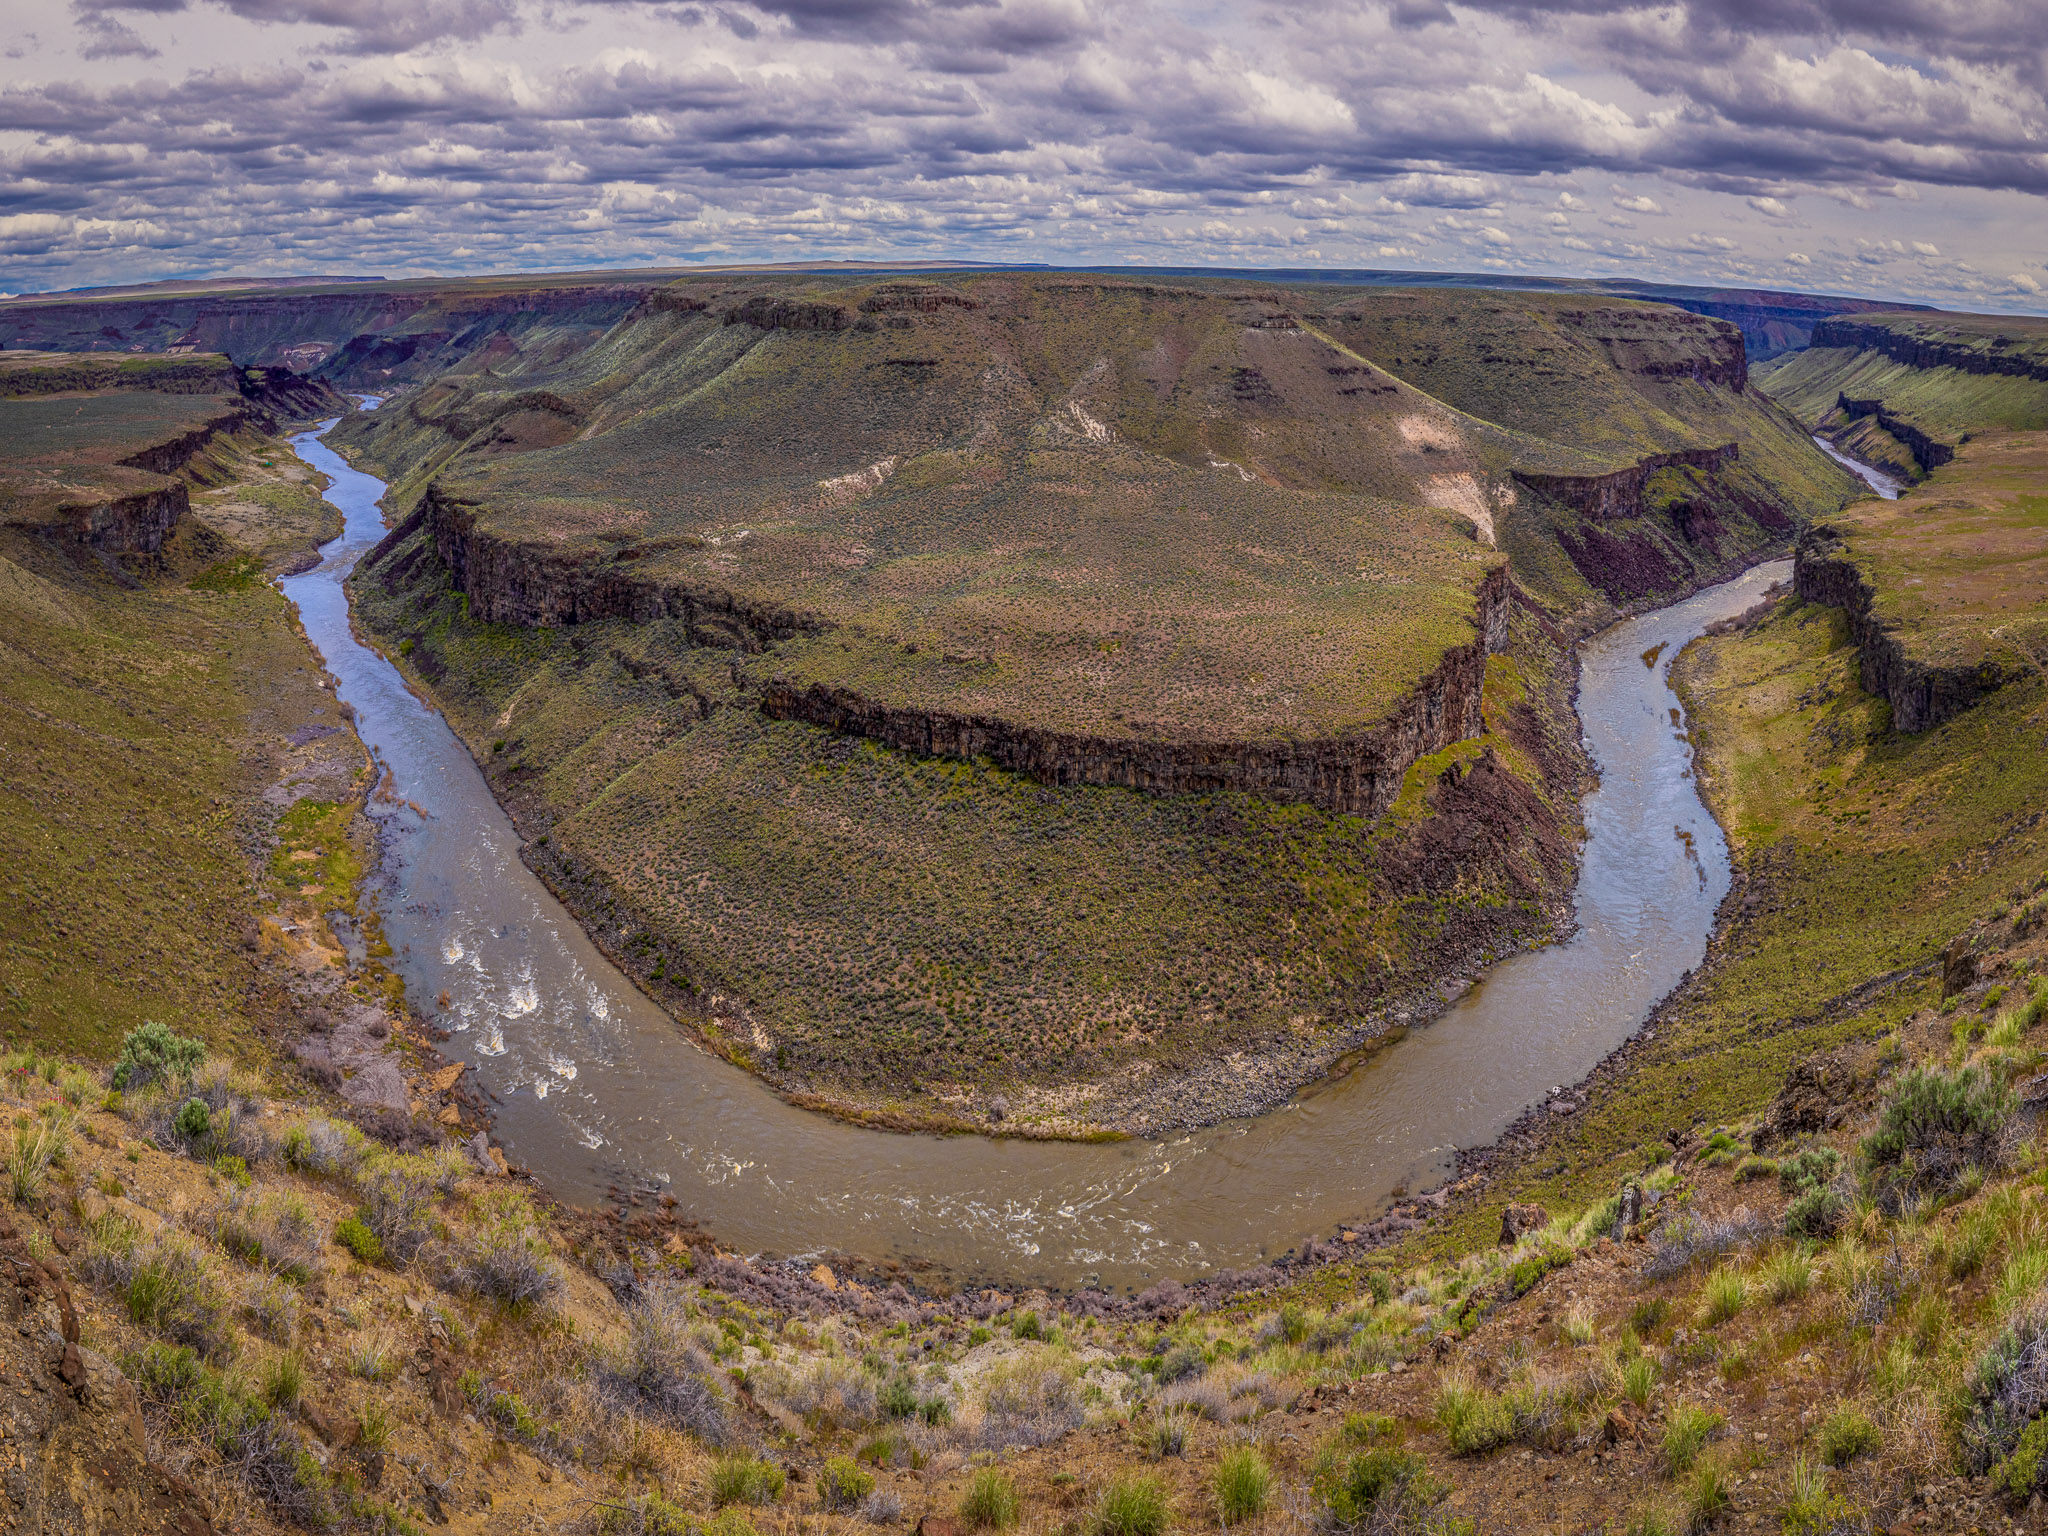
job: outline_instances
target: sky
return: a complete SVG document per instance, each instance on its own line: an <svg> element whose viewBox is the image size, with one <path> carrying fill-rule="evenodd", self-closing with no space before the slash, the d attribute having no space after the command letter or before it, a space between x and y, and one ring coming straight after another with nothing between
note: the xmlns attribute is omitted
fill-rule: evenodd
<svg viewBox="0 0 2048 1536"><path fill-rule="evenodd" d="M1307 5L1058 0L0 0L0 292L205 275L339 273L384 275L829 259L962 259L1078 265L1357 267L1580 275L1845 293L1979 310L2048 312L2048 0L1476 0Z"/></svg>

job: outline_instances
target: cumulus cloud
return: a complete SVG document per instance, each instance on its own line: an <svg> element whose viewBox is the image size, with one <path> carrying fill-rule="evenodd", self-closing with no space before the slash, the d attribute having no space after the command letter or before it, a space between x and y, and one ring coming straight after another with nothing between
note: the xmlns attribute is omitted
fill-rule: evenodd
<svg viewBox="0 0 2048 1536"><path fill-rule="evenodd" d="M2022 267L2048 181L2047 8L2034 0L1474 0L1369 0L1352 7L1188 8L1147 0L73 0L0 68L0 219L41 220L9 233L12 287L232 268L418 270L852 255L1178 263L1526 260L1553 268L1562 250L1691 281L1759 284L1811 260L1783 250L1784 232L1900 295L2027 292L1985 275ZM1945 256L1903 199L1925 196L1971 216L1943 220Z"/></svg>

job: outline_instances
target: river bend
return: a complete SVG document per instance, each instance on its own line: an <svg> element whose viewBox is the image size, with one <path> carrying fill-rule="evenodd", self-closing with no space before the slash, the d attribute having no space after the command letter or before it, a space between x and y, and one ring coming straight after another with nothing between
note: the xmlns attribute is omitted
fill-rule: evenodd
<svg viewBox="0 0 2048 1536"><path fill-rule="evenodd" d="M1681 707L1666 678L1673 657L1708 624L1748 608L1790 568L1778 560L1661 610L1620 623L1582 646L1579 713L1601 781L1587 799L1576 931L1566 943L1506 960L1436 1022L1270 1113L1152 1142L1080 1144L894 1134L858 1128L788 1106L749 1075L702 1050L610 964L520 858L517 834L461 741L351 629L343 578L382 534L381 481L353 469L323 442L324 427L292 439L302 458L327 476L346 525L315 570L282 581L401 805L380 804L388 853L375 899L411 998L457 1031L447 1050L470 1063L501 1104L495 1135L561 1199L593 1205L614 1182L661 1186L728 1249L789 1255L838 1252L935 1262L943 1271L1022 1285L1135 1287L1255 1263L1384 1209L1393 1190L1426 1191L1450 1174L1457 1148L1490 1142L1526 1107L1579 1078L1631 1034L1686 971L1700 962L1730 871L1725 838L1697 795Z"/></svg>

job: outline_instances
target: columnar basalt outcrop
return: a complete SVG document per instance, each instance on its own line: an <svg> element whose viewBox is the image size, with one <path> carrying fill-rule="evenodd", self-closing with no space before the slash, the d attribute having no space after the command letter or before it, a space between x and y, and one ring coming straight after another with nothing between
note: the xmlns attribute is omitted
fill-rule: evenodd
<svg viewBox="0 0 2048 1536"><path fill-rule="evenodd" d="M1988 659L1965 665L1931 665L1909 656L1897 628L1886 623L1876 610L1876 590L1852 556L1840 532L1828 524L1814 524L1802 535L1795 558L1795 590L1800 599L1843 609L1858 647L1861 684L1866 692L1889 701L1895 729L1908 733L1924 732L1957 715L2007 679L2001 666Z"/></svg>
<svg viewBox="0 0 2048 1536"><path fill-rule="evenodd" d="M1643 516L1643 496L1651 475L1664 468L1691 467L1711 472L1737 459L1740 446L1732 442L1709 448L1687 449L1649 455L1624 468L1600 474L1557 474L1514 469L1514 478L1532 490L1555 499L1587 517L1603 521L1621 520Z"/></svg>
<svg viewBox="0 0 2048 1536"><path fill-rule="evenodd" d="M468 597L471 615L486 622L546 627L616 618L642 624L664 619L680 623L691 642L756 652L775 641L829 629L825 620L781 607L757 603L727 591L646 577L591 548L563 549L497 538L477 527L476 507L431 484L418 510L439 557L450 572L456 589Z"/></svg>
<svg viewBox="0 0 2048 1536"><path fill-rule="evenodd" d="M1907 447L1923 472L1928 472L1952 461L1955 455L1954 447L1931 436L1910 422L1886 410L1882 400L1855 398L1844 393L1838 395L1837 408L1851 419L1873 418L1882 430Z"/></svg>
<svg viewBox="0 0 2048 1536"><path fill-rule="evenodd" d="M216 438L250 427L267 432L275 431L275 423L265 415L245 410L230 410L164 442L150 445L119 460L122 465L163 475L174 475L183 469Z"/></svg>
<svg viewBox="0 0 2048 1536"><path fill-rule="evenodd" d="M56 508L53 521L69 538L109 553L155 553L161 550L166 537L190 512L189 491L184 481L174 480L164 486L129 495L86 502L67 503Z"/></svg>
<svg viewBox="0 0 2048 1536"><path fill-rule="evenodd" d="M806 723L920 755L984 760L1049 784L1117 786L1161 793L1246 792L1349 814L1380 816L1391 804L1412 761L1481 732L1480 697L1487 657L1506 646L1511 589L1504 563L1482 579L1475 597L1475 639L1450 651L1377 727L1350 735L1297 741L1114 738L1033 726L1001 717L892 705L843 687L772 680L763 689L759 708L771 718ZM731 592L643 577L591 548L561 549L498 538L478 528L476 506L431 483L414 513L389 533L363 562L365 572L376 570L421 527L477 620L548 628L611 619L679 622L691 643L758 652L775 642L834 628L821 617L755 603Z"/></svg>
<svg viewBox="0 0 2048 1536"><path fill-rule="evenodd" d="M834 332L850 329L860 323L854 314L842 305L832 303L781 299L757 295L724 312L724 323L730 325L743 324L766 330Z"/></svg>
<svg viewBox="0 0 2048 1536"><path fill-rule="evenodd" d="M1240 792L1313 805L1331 812L1379 817L1394 801L1408 767L1418 758L1482 733L1481 690L1487 657L1505 646L1511 590L1504 564L1488 574L1476 595L1477 638L1450 651L1377 727L1341 737L1300 741L1156 740L1094 736L1028 726L996 717L891 706L843 688L774 681L764 691L760 708L773 718L800 721L921 755L985 760L1049 784L1114 786L1161 793Z"/></svg>
<svg viewBox="0 0 2048 1536"><path fill-rule="evenodd" d="M2048 382L2048 363L2039 355L2003 350L2004 337L1994 337L1986 348L1975 348L1959 342L1886 325L1831 318L1814 327L1811 348L1871 351L1918 369L1948 368L1976 375L2004 375Z"/></svg>

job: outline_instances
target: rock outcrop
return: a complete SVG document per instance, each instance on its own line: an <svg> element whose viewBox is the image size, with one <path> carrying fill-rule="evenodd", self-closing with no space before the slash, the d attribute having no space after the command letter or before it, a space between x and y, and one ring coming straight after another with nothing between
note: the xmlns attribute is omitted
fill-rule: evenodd
<svg viewBox="0 0 2048 1536"><path fill-rule="evenodd" d="M1651 476L1660 469L1689 466L1711 472L1737 459L1740 447L1732 442L1715 447L1683 450L1648 455L1628 467L1601 474L1555 474L1516 469L1511 472L1515 479L1535 492L1551 497L1587 517L1599 521L1624 520L1644 515L1643 495Z"/></svg>
<svg viewBox="0 0 2048 1536"><path fill-rule="evenodd" d="M834 332L850 329L859 323L854 314L842 305L831 303L778 299L759 294L724 312L725 325L745 324L759 329L776 330Z"/></svg>
<svg viewBox="0 0 2048 1536"><path fill-rule="evenodd" d="M427 489L418 512L457 590L469 598L471 615L488 622L544 628L618 617L641 624L667 618L681 624L691 643L757 652L773 641L821 632L831 626L819 617L754 602L731 592L645 577L592 549L569 551L497 538L477 528L475 507L434 484ZM395 540L387 537L364 565L371 569Z"/></svg>
<svg viewBox="0 0 2048 1536"><path fill-rule="evenodd" d="M1505 646L1511 593L1505 565L1489 573L1477 594L1477 638L1446 653L1435 670L1407 695L1383 724L1350 736L1302 741L1202 741L1110 738L1039 728L996 717L891 706L843 688L774 681L764 690L760 708L775 719L797 720L920 755L989 760L998 766L1055 785L1092 784L1166 793L1247 792L1278 800L1312 804L1328 811L1377 817L1393 803L1408 767L1418 758L1481 733L1480 693L1487 657Z"/></svg>
<svg viewBox="0 0 2048 1536"><path fill-rule="evenodd" d="M1930 664L1910 657L1898 631L1876 612L1876 591L1854 561L1840 532L1827 524L1813 524L1801 538L1795 555L1795 589L1800 599L1840 608L1846 613L1858 650L1861 683L1866 692L1885 698L1891 705L1895 729L1916 734L1940 725L2007 680L2004 671L1992 660L1949 666Z"/></svg>
<svg viewBox="0 0 2048 1536"><path fill-rule="evenodd" d="M1836 349L1871 351L1912 367L1925 369L1946 368L1977 375L2004 375L2048 382L2048 362L2037 353L2031 355L2007 352L2001 349L2002 337L1993 338L1987 349L1977 349L1958 342L1917 334L1889 326L1832 318L1815 325L1810 345L1815 350Z"/></svg>
<svg viewBox="0 0 2048 1536"><path fill-rule="evenodd" d="M214 1528L205 1502L184 1480L149 1460L139 1400L132 1384L109 1361L81 1344L80 1320L68 1280L58 1268L33 1256L10 1220L0 1216L0 1306L8 1326L0 1327L0 1368L8 1385L9 1403L0 1458L0 1520L8 1531L40 1536L210 1536Z"/></svg>
<svg viewBox="0 0 2048 1536"><path fill-rule="evenodd" d="M1886 410L1882 400L1854 398L1845 394L1838 395L1837 408L1850 419L1874 418L1880 428L1907 448L1922 471L1929 472L1951 461L1955 455L1955 448L1934 438L1910 422Z"/></svg>
<svg viewBox="0 0 2048 1536"><path fill-rule="evenodd" d="M189 490L183 481L173 480L160 487L129 495L86 502L67 503L56 508L50 520L41 526L54 527L69 538L108 553L157 553L170 532L190 511Z"/></svg>

